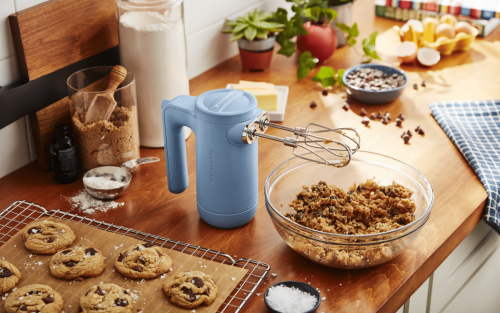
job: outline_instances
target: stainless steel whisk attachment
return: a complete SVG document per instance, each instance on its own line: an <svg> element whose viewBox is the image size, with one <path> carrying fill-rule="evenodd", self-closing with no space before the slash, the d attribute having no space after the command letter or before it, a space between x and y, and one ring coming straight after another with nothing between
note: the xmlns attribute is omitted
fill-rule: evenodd
<svg viewBox="0 0 500 313"><path fill-rule="evenodd" d="M309 161L336 167L343 167L349 164L351 157L360 147L360 136L354 128L331 128L314 123L307 124L305 128L299 127L293 128L271 123L267 112L263 112L252 124L246 126L242 134L242 141L251 144L259 137L276 141L281 142L286 146L292 147L295 156ZM269 127L291 132L297 137L294 138L286 137L282 138L266 134L265 133ZM335 159L327 159L324 155L318 154L319 150L327 150ZM332 138L332 135L338 135L350 142L351 146L339 140Z"/></svg>

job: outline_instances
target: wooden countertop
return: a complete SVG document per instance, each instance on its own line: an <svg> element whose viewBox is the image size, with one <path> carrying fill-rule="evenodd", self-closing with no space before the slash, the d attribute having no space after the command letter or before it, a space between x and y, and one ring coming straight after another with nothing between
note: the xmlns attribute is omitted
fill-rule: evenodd
<svg viewBox="0 0 500 313"><path fill-rule="evenodd" d="M296 59L275 55L270 70L259 73L242 72L238 55L190 81L192 96L243 79L269 82L290 87L285 126L303 126L308 122L316 122L330 127L355 126L363 139L361 149L377 152L402 160L419 170L430 181L435 193L435 203L429 220L416 240L400 255L390 262L372 268L359 270L340 270L323 267L303 258L286 245L273 227L264 205L264 196L261 190L258 213L247 226L229 230L216 229L203 222L197 213L195 190L195 149L193 136L187 140L187 149L190 185L184 193L175 195L168 191L163 149L141 149L141 156L156 156L162 159L161 163L144 166L134 173L132 183L126 194L118 200L126 204L122 208L92 215L95 219L144 231L268 263L277 277L267 277L257 291L261 296L253 296L245 306L244 312L267 312L261 295L271 283L287 280L305 281L320 289L326 301L322 302L317 312L396 312L404 303L480 221L487 194L475 174L430 114L427 104L434 101L488 99L500 97L499 78L490 67L500 60L492 56L499 51L500 28L484 40L477 40L471 51L446 57L436 66L428 70L418 66L404 66L412 82L419 83L425 78L428 86L417 91L409 86L401 98L389 105L364 106L368 113L389 110L394 118L402 110L406 116L405 129L421 126L426 132L425 137L414 135L410 145L404 145L399 136L402 131L392 123L386 126L377 121L367 128L360 124L360 104L353 103L349 112L341 110L344 92L336 89L326 97L321 96L321 88L309 78L296 82ZM39 204L48 209L72 210L63 196L72 196L83 187L81 180L69 185L57 185L52 178L52 174L38 169L34 162L0 179L0 209L17 200L25 200ZM358 23L360 31L359 42L375 29L380 32L377 49L392 45L388 29L398 22L374 17L373 1L356 1L354 19ZM267 175L280 163L291 156L290 149L274 142L261 140L259 144L259 184L262 190ZM352 48L343 47L326 63L336 68L348 68L360 62L362 56ZM449 69L460 68L461 75L452 75ZM318 105L317 109L310 109L309 104L314 99ZM279 133L271 128L270 134Z"/></svg>

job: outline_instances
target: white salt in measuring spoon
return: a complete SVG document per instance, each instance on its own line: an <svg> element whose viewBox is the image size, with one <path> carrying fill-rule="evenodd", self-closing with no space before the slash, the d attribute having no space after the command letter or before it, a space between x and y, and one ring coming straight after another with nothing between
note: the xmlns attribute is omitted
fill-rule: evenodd
<svg viewBox="0 0 500 313"><path fill-rule="evenodd" d="M125 162L121 167L113 166L108 166L98 167L88 171L83 177L84 186L87 192L93 197L104 200L112 200L117 198L125 192L129 185L132 178L130 171L137 166L147 163L151 163L160 161L160 159L156 157L148 157L146 158L135 159Z"/></svg>

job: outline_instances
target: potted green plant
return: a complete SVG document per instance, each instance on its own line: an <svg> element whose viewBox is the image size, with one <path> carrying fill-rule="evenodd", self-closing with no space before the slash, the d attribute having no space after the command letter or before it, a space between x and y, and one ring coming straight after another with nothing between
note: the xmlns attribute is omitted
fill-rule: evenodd
<svg viewBox="0 0 500 313"><path fill-rule="evenodd" d="M231 41L238 41L238 45L241 59L244 70L264 70L269 68L275 44L275 33L283 31L283 24L272 21L273 16L259 11L257 9L233 20L227 20L226 25L230 27L221 32L232 34Z"/></svg>

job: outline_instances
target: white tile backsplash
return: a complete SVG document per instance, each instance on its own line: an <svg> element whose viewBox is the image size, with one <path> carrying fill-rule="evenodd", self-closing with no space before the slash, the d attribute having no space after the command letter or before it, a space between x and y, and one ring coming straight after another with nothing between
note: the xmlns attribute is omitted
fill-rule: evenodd
<svg viewBox="0 0 500 313"><path fill-rule="evenodd" d="M14 49L12 39L8 18L9 15L15 13L14 4L12 0L0 0L0 61L8 57L14 53Z"/></svg>
<svg viewBox="0 0 500 313"><path fill-rule="evenodd" d="M290 8L291 4L283 0L184 0L184 12L186 28L189 77L192 78L206 71L229 58L238 54L237 44L229 41L230 35L220 33L223 28L226 18L233 19L256 8L269 12L279 7ZM28 116L0 130L0 178L34 160L36 156L30 132ZM0 86L12 83L19 79L19 72L13 47L7 19L8 15L28 8L46 1L47 0L0 0Z"/></svg>

